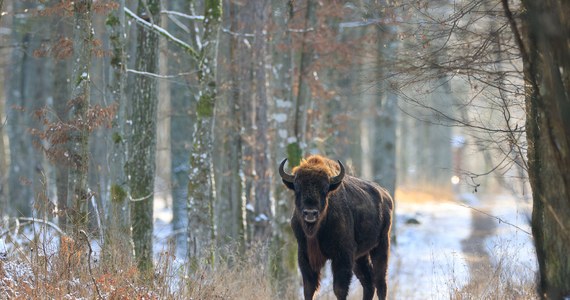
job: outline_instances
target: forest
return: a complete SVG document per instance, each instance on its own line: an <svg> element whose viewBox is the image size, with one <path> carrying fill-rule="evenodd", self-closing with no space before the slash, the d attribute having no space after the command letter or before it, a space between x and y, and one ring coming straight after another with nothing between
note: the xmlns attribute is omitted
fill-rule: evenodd
<svg viewBox="0 0 570 300"><path fill-rule="evenodd" d="M291 225L296 195L285 186L278 168L285 158L288 174L308 156L316 153L341 163L347 174L378 183L394 197L388 276L388 299L570 299L570 55L570 2L563 0L285 0L0 0L0 299L302 299L303 291L297 244ZM321 285L315 299L336 299L332 266L328 262L321 274ZM349 299L368 299L357 278L352 276Z"/></svg>

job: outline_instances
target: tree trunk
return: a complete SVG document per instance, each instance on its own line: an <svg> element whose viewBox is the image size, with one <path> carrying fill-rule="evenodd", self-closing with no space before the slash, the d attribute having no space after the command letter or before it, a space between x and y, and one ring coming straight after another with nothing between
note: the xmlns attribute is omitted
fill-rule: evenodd
<svg viewBox="0 0 570 300"><path fill-rule="evenodd" d="M256 177L254 182L256 215L255 220L255 237L259 240L266 240L271 234L271 225L273 217L272 210L272 199L270 193L270 177L269 157L270 153L269 148L268 123L267 82L265 69L266 67L266 32L265 15L267 14L268 0L255 1L254 9L255 37L253 47L253 69L254 73L255 97L254 101L255 105L255 167Z"/></svg>
<svg viewBox="0 0 570 300"><path fill-rule="evenodd" d="M568 93L570 86L570 52L567 46L570 41L570 4L566 1L546 0L544 1L523 1L524 19L524 34L525 44L519 39L527 84L526 103L529 176L533 195L533 211L531 224L538 258L540 278L539 287L541 299L562 299L570 296L570 256L568 255L570 247L570 165L570 98ZM506 13L513 25L514 21L507 2L503 1ZM520 38L516 26L512 26L516 38Z"/></svg>
<svg viewBox="0 0 570 300"><path fill-rule="evenodd" d="M39 156L34 150L32 138L28 131L31 128L36 128L33 118L33 113L42 106L42 87L39 81L43 79L42 69L38 64L38 60L31 55L39 46L41 38L38 32L32 34L30 28L35 28L31 13L23 12L27 9L34 9L33 3L21 1L13 1L14 11L22 12L13 16L12 35L12 42L18 46L12 52L7 74L8 78L8 87L6 91L6 131L9 142L10 158L9 173L7 182L11 216L32 216L32 203L34 199L34 185L39 183L34 181L36 173L40 168Z"/></svg>
<svg viewBox="0 0 570 300"><path fill-rule="evenodd" d="M157 124L157 157L156 161L157 165L157 170L155 186L155 196L165 202L165 205L170 205L172 199L171 182L171 154L170 143L171 121L170 117L171 111L171 106L170 83L168 80L159 80L158 85L158 95L161 95L158 99ZM159 39L159 65L158 69L160 74L168 74L167 39ZM168 20L166 14L161 15L161 23L166 25Z"/></svg>
<svg viewBox="0 0 570 300"><path fill-rule="evenodd" d="M307 111L310 106L311 98L311 93L308 81L308 77L312 75L310 71L314 53L311 36L316 24L316 11L318 3L314 1L308 1L305 14L304 32L302 36L301 56L298 74L297 89L293 127L294 136L288 143L287 149L290 167L293 167L299 164L306 144L305 136L307 129Z"/></svg>
<svg viewBox="0 0 570 300"><path fill-rule="evenodd" d="M396 180L397 176L396 161L397 127L399 122L398 115L399 110L398 105L398 97L389 85L391 83L382 79L387 78L385 68L393 63L398 50L396 42L389 42L395 40L391 35L395 34L392 27L387 27L387 29L377 29L376 32L379 38L376 62L376 72L378 80L383 81L379 84L379 88L383 91L383 97L377 97L376 107L374 153L374 181L387 189L390 194L394 197L396 188Z"/></svg>
<svg viewBox="0 0 570 300"><path fill-rule="evenodd" d="M272 143L273 153L273 168L282 160L287 157L286 147L288 143L288 139L292 131L293 112L292 89L292 75L293 71L292 64L293 51L291 34L288 28L293 12L292 1L284 1L274 0L271 4L273 13L272 17L279 31L272 36L272 59L270 63L274 71L269 74L271 82L268 93L274 100L271 124L272 130L276 133ZM290 220L293 209L293 203L279 176L273 176L272 184L274 188L275 210L270 261L271 274L276 283L279 298L285 299L287 292L294 286L297 273L297 248L290 224Z"/></svg>
<svg viewBox="0 0 570 300"><path fill-rule="evenodd" d="M243 126L243 119L241 103L240 82L240 67L243 63L240 59L240 54L243 50L240 46L240 37L234 35L230 35L229 42L229 78L231 86L228 96L227 107L228 105L228 122L225 129L227 132L227 155L226 172L230 174L226 179L226 184L222 184L226 197L220 197L220 204L218 208L219 227L221 232L226 232L229 238L237 244L238 251L242 254L245 254L247 237L246 230L246 200L244 196L244 184L245 178L243 170L243 140L242 136ZM229 3L229 10L230 30L233 32L240 32L239 19L240 13L239 6L234 3ZM228 242L223 237L220 237L220 241Z"/></svg>
<svg viewBox="0 0 570 300"><path fill-rule="evenodd" d="M127 119L132 122L132 128L129 138L128 148L129 158L127 165L127 175L131 197L131 223L135 257L140 271L147 275L152 274L153 262L153 251L152 247L154 190L156 142L157 101L156 88L156 79L149 76L136 75L135 79L133 96L131 102L131 116ZM136 70L153 74L157 72L158 54L158 35L154 32L140 26L138 32L137 51L135 63ZM160 0L150 0L146 1L140 0L137 15L151 23L158 25L160 20Z"/></svg>
<svg viewBox="0 0 570 300"><path fill-rule="evenodd" d="M110 33L109 37L113 54L111 59L112 75L112 83L110 87L112 98L116 106L116 110L111 138L110 173L110 200L107 218L107 228L105 236L103 251L103 258L109 267L124 265L106 259L119 258L129 261L133 255L133 248L130 230L129 204L127 194L127 179L125 175L125 165L128 155L126 147L125 134L126 110L127 101L126 94L126 66L127 62L126 51L126 23L124 10L125 6L125 0L120 0L118 9L111 12L107 18L107 24Z"/></svg>
<svg viewBox="0 0 570 300"><path fill-rule="evenodd" d="M195 101L188 101L191 96L191 91L187 84L172 84L170 88L171 100L171 104L174 109L170 112L171 129L170 136L171 163L172 197L172 208L173 214L172 223L172 227L176 244L177 255L183 257L188 254L187 243L188 215L187 210L188 188L188 174L189 167L188 154L191 149L191 135L187 133L189 128L193 128L193 113L195 110ZM178 46L169 43L169 51L172 55L169 61L170 69L176 69L184 65L184 70L197 69L196 62L182 52ZM170 10L184 12L189 10L185 0L171 1ZM169 32L176 36L182 36L188 34L173 22L169 22ZM194 22L181 22L186 25ZM195 33L190 29L190 35Z"/></svg>
<svg viewBox="0 0 570 300"><path fill-rule="evenodd" d="M53 89L53 104L55 112L60 121L64 123L68 121L68 109L67 105L70 100L71 88L69 82L71 82L71 65L72 57L68 57L67 50L65 45L61 50L54 54ZM66 161L56 161L54 165L55 173L55 181L57 200L58 212L58 223L60 228L66 232L68 224L67 215L68 203L69 165ZM72 29L67 22L63 21L59 16L53 18L53 24L57 24L57 30L52 32L52 41L63 44L63 42L69 41ZM66 152L68 143L61 145Z"/></svg>
<svg viewBox="0 0 570 300"><path fill-rule="evenodd" d="M4 216L9 214L8 179L9 169L7 157L7 146L5 136L6 131L5 130L5 103L4 99L0 101L0 216ZM7 78L8 68L4 67L0 73L0 94L1 98L4 93L5 83ZM0 65L6 66L9 58L8 56L3 56L0 60ZM3 4L3 0L0 0L0 11L2 11Z"/></svg>
<svg viewBox="0 0 570 300"><path fill-rule="evenodd" d="M88 114L90 99L90 84L91 54L93 46L92 7L92 0L83 0L74 2L74 11L75 21L73 42L74 46L74 65L72 79L71 121L76 129L70 132L69 149L70 166L68 192L71 209L70 213L73 235L78 234L80 230L86 230L88 223L88 202L91 196L88 190L89 148L88 142L90 129Z"/></svg>
<svg viewBox="0 0 570 300"><path fill-rule="evenodd" d="M192 270L196 267L200 258L206 255L209 263L214 264L215 250L214 203L214 186L212 154L213 142L214 113L217 94L217 87L215 74L218 37L218 31L221 20L222 10L222 2L218 0L206 0L205 5L203 46L201 52L199 66L199 84L200 92L196 112L196 119L193 142L192 152L190 156L190 168L188 190L188 240L189 244L188 255Z"/></svg>

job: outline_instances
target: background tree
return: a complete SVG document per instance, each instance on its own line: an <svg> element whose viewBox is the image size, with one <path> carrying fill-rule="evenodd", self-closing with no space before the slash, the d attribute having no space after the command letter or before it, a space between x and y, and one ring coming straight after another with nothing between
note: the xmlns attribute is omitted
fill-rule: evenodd
<svg viewBox="0 0 570 300"><path fill-rule="evenodd" d="M68 13L57 12L52 17L52 21L57 30L53 31L51 37L52 41L57 41L54 52L52 56L53 62L53 107L56 119L62 123L68 122L69 118L68 107L67 105L70 99L73 51L73 43L72 39L73 29L69 24L71 22ZM61 229L67 230L68 221L67 217L68 197L69 173L69 164L59 155L58 159L65 163L55 163L55 185L58 209L60 212L58 215L58 223ZM59 0L51 1L52 6L57 6L60 2ZM66 143L60 146L64 148L64 152L68 145Z"/></svg>
<svg viewBox="0 0 570 300"><path fill-rule="evenodd" d="M74 63L72 79L72 97L71 101L70 118L76 129L70 132L69 139L69 158L70 162L69 181L69 188L68 192L71 222L73 226L72 231L78 234L80 230L86 230L88 219L88 203L93 194L88 190L89 148L88 142L91 125L88 114L90 102L90 82L92 51L94 42L92 20L92 0L84 0L74 2L74 12L75 24L73 41L74 45Z"/></svg>
<svg viewBox="0 0 570 300"><path fill-rule="evenodd" d="M255 171L256 176L254 181L255 205L256 216L255 219L255 236L260 240L269 238L271 235L271 222L273 218L272 208L273 204L272 197L270 193L271 174L270 159L268 107L267 79L266 72L266 57L267 41L266 18L270 2L266 0L256 1L253 7L253 14L255 22L252 61L254 65L252 67L254 76L253 80L255 87L254 97L253 101L255 109L255 119L254 124L256 130L255 137L254 157Z"/></svg>
<svg viewBox="0 0 570 300"><path fill-rule="evenodd" d="M153 215L155 164L157 107L156 79L151 76L146 76L142 74L136 74L134 81L134 88L130 103L131 110L127 120L131 121L128 146L127 176L131 200L131 225L135 256L139 269L143 272L151 272L153 265ZM158 69L158 36L155 32L141 26L137 33L137 47L135 63L135 70L149 74L155 74ZM159 26L160 1L142 1L138 3L137 16L150 24Z"/></svg>
<svg viewBox="0 0 570 300"><path fill-rule="evenodd" d="M204 31L198 69L199 95L197 104L195 128L193 136L193 145L190 157L190 168L188 190L188 239L189 243L188 258L194 264L204 253L208 253L208 258L213 264L215 235L214 218L214 186L212 153L213 145L214 114L217 95L216 71L216 59L218 39L218 32L222 15L222 2L218 0L207 0L204 4Z"/></svg>
<svg viewBox="0 0 570 300"><path fill-rule="evenodd" d="M104 243L104 259L119 258L130 259L132 252L132 242L130 228L130 221L127 179L125 175L125 163L128 156L126 134L125 129L126 125L127 97L126 83L127 75L126 30L125 0L120 0L117 7L108 14L106 21L109 31L109 37L112 54L110 65L113 71L111 76L112 80L109 89L116 111L113 121L113 131L110 137L112 148L110 152L110 196L106 222L107 228ZM109 252L121 249L121 255ZM116 265L112 261L108 261L109 266ZM131 249L131 251L125 251L125 249Z"/></svg>
<svg viewBox="0 0 570 300"><path fill-rule="evenodd" d="M34 147L34 138L27 132L32 128L38 128L38 123L34 117L34 112L45 104L46 95L51 88L47 88L46 76L39 76L47 71L47 60L40 59L35 51L40 48L41 42L46 33L41 30L30 33L29 28L34 28L39 20L35 18L27 10L36 8L32 2L14 1L12 10L19 12L12 17L12 43L16 48L11 54L10 69L7 73L6 102L6 131L9 141L10 164L7 182L12 216L31 216L31 209L35 194L40 185L39 175L42 169L42 158L38 156Z"/></svg>

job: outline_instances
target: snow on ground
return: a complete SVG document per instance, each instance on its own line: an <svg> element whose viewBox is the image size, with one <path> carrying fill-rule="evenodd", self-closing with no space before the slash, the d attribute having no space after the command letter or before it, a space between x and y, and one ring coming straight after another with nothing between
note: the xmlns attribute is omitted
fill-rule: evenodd
<svg viewBox="0 0 570 300"><path fill-rule="evenodd" d="M491 255L491 261L495 265L507 263L506 267L523 280L533 281L538 268L536 258L536 254L531 235L530 221L531 203L521 201L517 201L513 198L505 195L502 195L495 198L491 206L492 214L502 220L498 222L496 234L487 240L486 246Z"/></svg>
<svg viewBox="0 0 570 300"><path fill-rule="evenodd" d="M518 277L530 279L534 278L537 267L532 239L529 235L530 229L528 224L530 208L530 204L517 201L510 196L475 197L472 193L458 197L462 201L399 201L396 206L395 229L397 240L392 246L389 269L389 291L391 299L449 299L455 290L459 289L467 283L470 277L469 265L461 243L470 236L472 228L472 217L473 211L469 206L486 211L500 219L488 218L493 222L497 222L496 230L486 237L485 248L489 254L491 263L505 267ZM168 242L172 235L172 228L170 224L172 213L165 204L157 201L155 205L154 250L157 257L169 249ZM328 262L322 276L320 293L317 299L335 299L332 286L332 276ZM360 284L357 279L353 278L350 295L352 299L360 299ZM4 243L4 238L0 238L0 254L6 255L10 250L10 245ZM24 236L32 237L34 230L41 230L40 226L27 226ZM57 249L57 238L48 238L49 249ZM97 240L92 243L97 256L101 246ZM182 256L173 263L179 267L183 265Z"/></svg>
<svg viewBox="0 0 570 300"><path fill-rule="evenodd" d="M516 272L524 277L533 278L537 267L533 244L530 236L521 230L530 231L528 221L529 205L519 203L510 196L481 196L482 200L472 193L458 196L461 201L424 201L420 202L400 201L396 204L396 215L395 220L396 242L392 244L389 269L389 299L450 299L454 291L459 290L468 283L470 276L469 264L462 248L462 241L468 239L472 230L472 210L469 206L488 211L492 215L499 217L503 221L491 220L498 223L496 231L487 238L486 247L492 263ZM332 277L329 264L326 265L321 284L321 290L317 299L335 299L332 286ZM360 283L354 276L349 297L353 299L360 299ZM420 224L414 224L413 220L417 220Z"/></svg>
<svg viewBox="0 0 570 300"><path fill-rule="evenodd" d="M397 204L396 213L396 233L397 239L392 251L389 273L392 298L404 299L434 299L449 298L450 289L464 285L468 279L468 268L463 259L461 241L469 235L471 225L470 221L471 211L452 202L439 202L416 203L402 202ZM418 220L420 224L405 224L412 217Z"/></svg>

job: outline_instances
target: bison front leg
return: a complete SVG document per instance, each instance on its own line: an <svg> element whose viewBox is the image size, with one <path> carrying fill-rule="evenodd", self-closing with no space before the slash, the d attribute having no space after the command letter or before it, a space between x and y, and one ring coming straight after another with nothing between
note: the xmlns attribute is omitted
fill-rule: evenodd
<svg viewBox="0 0 570 300"><path fill-rule="evenodd" d="M339 299L346 299L348 295L350 283L352 277L353 261L352 254L344 253L339 255L332 260L333 281L333 285L335 296Z"/></svg>
<svg viewBox="0 0 570 300"><path fill-rule="evenodd" d="M298 260L299 267L302 275L303 280L304 296L305 300L312 300L315 294L319 287L319 281L320 271L316 272L310 267L309 261L305 253L299 249Z"/></svg>

